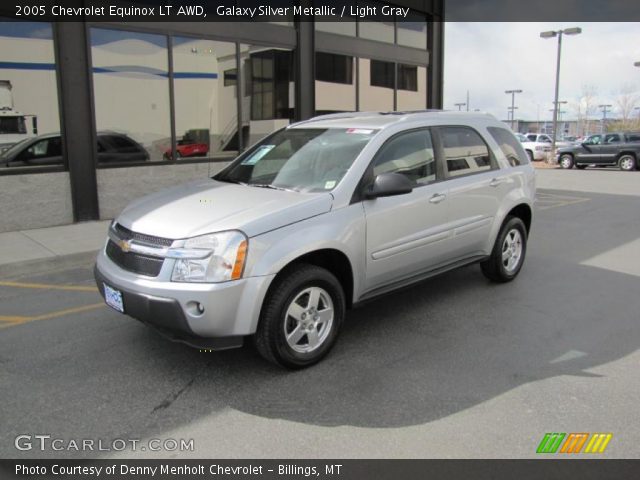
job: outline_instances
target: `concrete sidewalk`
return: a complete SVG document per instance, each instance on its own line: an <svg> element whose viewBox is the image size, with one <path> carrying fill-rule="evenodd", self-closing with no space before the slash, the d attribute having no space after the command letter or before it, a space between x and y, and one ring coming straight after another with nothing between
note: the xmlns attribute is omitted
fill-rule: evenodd
<svg viewBox="0 0 640 480"><path fill-rule="evenodd" d="M0 277L9 277L37 271L44 271L55 267L90 261L105 242L110 220L106 220L38 229L0 233Z"/></svg>

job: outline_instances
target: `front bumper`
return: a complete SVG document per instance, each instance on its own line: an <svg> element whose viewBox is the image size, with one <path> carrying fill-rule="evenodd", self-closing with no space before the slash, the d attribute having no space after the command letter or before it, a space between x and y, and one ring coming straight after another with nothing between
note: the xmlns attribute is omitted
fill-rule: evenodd
<svg viewBox="0 0 640 480"><path fill-rule="evenodd" d="M104 283L122 292L125 314L137 319L153 327L172 340L182 342L198 348L222 349L240 346L244 336L255 333L263 299L274 275L247 278L215 284L170 282L163 274L156 278L148 277L127 271L114 264L106 255L103 249L98 256L94 272L99 291L104 298ZM172 269L172 265L165 265L162 271ZM205 308L201 313L196 307L198 304ZM168 264L172 260L164 260Z"/></svg>

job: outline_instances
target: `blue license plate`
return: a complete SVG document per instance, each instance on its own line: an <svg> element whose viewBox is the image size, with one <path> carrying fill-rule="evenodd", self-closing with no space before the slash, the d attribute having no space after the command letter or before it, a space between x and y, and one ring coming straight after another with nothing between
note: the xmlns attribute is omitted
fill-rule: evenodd
<svg viewBox="0 0 640 480"><path fill-rule="evenodd" d="M124 308L122 294L120 291L111 287L105 283L103 283L105 296L105 301L107 305L120 312L124 314Z"/></svg>

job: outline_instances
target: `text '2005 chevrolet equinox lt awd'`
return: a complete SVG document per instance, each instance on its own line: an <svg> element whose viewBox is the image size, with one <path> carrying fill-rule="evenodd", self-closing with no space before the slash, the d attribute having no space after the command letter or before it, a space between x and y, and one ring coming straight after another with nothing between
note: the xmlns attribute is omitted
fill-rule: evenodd
<svg viewBox="0 0 640 480"><path fill-rule="evenodd" d="M328 115L293 124L270 135L246 151L217 175L141 198L128 206L110 227L105 247L99 254L95 271L97 284L108 305L154 327L172 339L200 348L223 349L242 345L244 338L251 335L259 352L269 360L290 368L306 367L320 360L333 347L348 309L359 302L465 264L479 262L486 277L504 283L516 277L524 261L535 193L535 173L518 139L490 114L428 112L350 113Z"/></svg>

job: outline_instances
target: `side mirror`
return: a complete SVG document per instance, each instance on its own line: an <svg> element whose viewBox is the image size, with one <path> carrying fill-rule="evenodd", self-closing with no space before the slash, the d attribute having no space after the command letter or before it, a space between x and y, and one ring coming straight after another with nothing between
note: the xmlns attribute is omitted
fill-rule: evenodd
<svg viewBox="0 0 640 480"><path fill-rule="evenodd" d="M391 172L389 173L382 173L375 178L373 183L365 192L365 197L369 199L406 194L411 192L414 188L415 184L405 176L398 173Z"/></svg>

